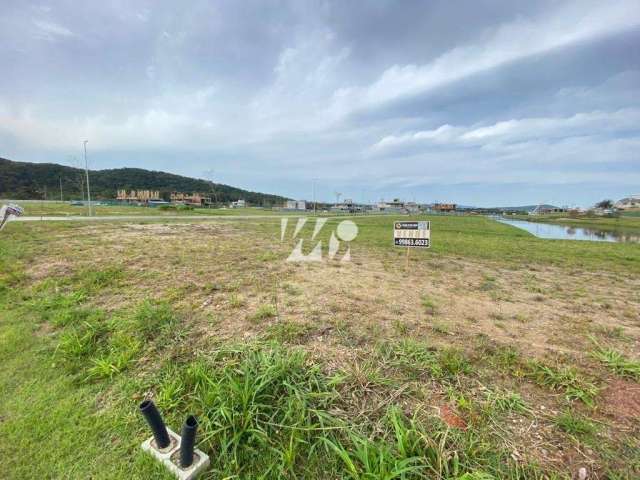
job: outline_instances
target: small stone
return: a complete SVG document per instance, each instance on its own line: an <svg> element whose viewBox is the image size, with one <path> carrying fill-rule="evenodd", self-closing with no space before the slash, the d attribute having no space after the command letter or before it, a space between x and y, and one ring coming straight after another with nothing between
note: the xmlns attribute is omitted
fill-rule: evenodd
<svg viewBox="0 0 640 480"><path fill-rule="evenodd" d="M584 467L579 468L579 469L575 478L578 480L586 480L588 477L587 469Z"/></svg>

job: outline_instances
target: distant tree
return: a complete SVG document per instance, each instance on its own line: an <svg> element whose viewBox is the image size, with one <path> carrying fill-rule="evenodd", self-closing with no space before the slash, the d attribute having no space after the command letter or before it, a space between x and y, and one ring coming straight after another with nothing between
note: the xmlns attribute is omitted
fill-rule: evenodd
<svg viewBox="0 0 640 480"><path fill-rule="evenodd" d="M609 209L613 207L613 201L609 199L605 199L595 204L597 205L594 205L598 208L603 209Z"/></svg>

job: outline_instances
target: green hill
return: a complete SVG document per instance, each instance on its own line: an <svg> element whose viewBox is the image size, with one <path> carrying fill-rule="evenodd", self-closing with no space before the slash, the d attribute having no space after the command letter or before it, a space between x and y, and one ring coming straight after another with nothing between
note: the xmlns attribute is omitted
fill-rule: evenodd
<svg viewBox="0 0 640 480"><path fill-rule="evenodd" d="M152 171L136 168L118 168L120 169L89 170L92 199L115 199L117 189L140 189L159 190L162 197L167 200L171 191L190 192L197 192L209 194L218 202L226 202L242 199L253 205L270 206L283 203L287 199L280 196L249 191L222 184L218 184L207 180L191 178L159 171ZM84 170L52 163L39 163L17 162L0 158L0 198L21 199L39 199L60 200L60 186L61 182L63 200L82 199L84 194Z"/></svg>

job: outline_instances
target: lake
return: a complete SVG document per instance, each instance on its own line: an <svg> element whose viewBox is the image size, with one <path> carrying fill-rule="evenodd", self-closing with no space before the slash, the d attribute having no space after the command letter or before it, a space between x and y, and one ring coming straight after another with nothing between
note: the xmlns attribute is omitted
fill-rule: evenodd
<svg viewBox="0 0 640 480"><path fill-rule="evenodd" d="M592 228L568 226L564 225L545 223L533 222L522 220L509 219L504 217L491 217L502 223L508 224L527 231L537 237L547 239L581 240L607 242L630 243L640 243L640 235L621 230L604 230Z"/></svg>

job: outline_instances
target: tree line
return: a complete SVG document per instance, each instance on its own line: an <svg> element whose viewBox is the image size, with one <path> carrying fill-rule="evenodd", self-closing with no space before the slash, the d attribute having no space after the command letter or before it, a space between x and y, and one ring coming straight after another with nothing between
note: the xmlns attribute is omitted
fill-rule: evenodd
<svg viewBox="0 0 640 480"><path fill-rule="evenodd" d="M187 177L159 171L153 171L136 168L118 168L120 169L89 170L92 199L100 200L115 199L118 189L135 190L158 190L163 200L169 200L171 191L191 193L195 192L210 195L215 202L221 203L243 199L253 205L270 206L282 204L287 199L281 196L249 191L206 180ZM38 163L18 162L0 158L0 198L7 198L19 200L31 199L48 200L79 200L85 198L85 171L81 169L52 163Z"/></svg>

